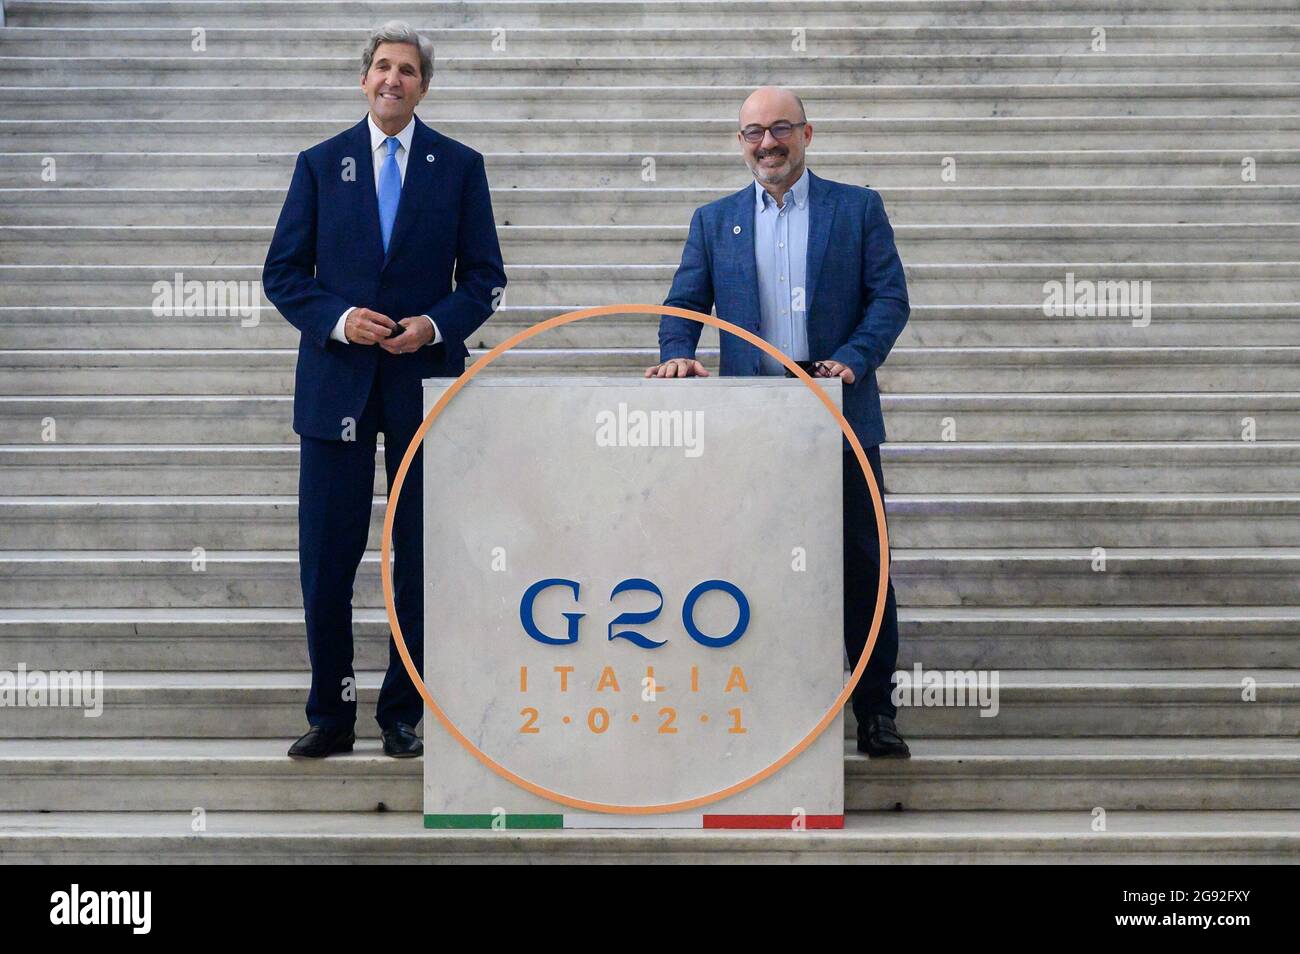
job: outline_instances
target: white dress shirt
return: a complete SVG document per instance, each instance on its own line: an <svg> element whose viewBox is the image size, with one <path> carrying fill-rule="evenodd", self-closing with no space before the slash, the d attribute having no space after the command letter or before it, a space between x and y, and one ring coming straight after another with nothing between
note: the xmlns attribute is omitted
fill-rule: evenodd
<svg viewBox="0 0 1300 954"><path fill-rule="evenodd" d="M387 158L387 148L385 144L388 137L375 123L372 116L368 115L367 119L370 132L375 191L377 196L382 166ZM395 156L401 180L404 185L409 152L414 130L414 117L396 136L399 143ZM355 309L350 307L339 318L330 335L332 339L346 344L350 344L344 332L347 316ZM435 322L427 315L422 315L430 322L435 337L427 344L438 344L442 339L441 334Z"/></svg>

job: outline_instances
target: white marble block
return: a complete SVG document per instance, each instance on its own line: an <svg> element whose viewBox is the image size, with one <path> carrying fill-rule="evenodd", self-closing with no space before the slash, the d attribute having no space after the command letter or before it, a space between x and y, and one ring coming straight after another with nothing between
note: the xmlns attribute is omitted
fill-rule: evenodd
<svg viewBox="0 0 1300 954"><path fill-rule="evenodd" d="M434 423L424 443L425 599L425 679L434 699L475 746L504 768L543 788L586 802L631 806L664 805L719 792L765 769L808 735L843 687L841 432L832 414L803 383L785 378L712 378L669 381L619 378L483 377L470 381ZM493 816L508 827L773 826L805 817L832 828L843 815L843 729L839 715L804 752L766 781L716 802L666 815L613 814L554 802L501 778L477 760L426 710L425 811L429 827L484 827ZM426 413L451 383L439 378L425 382ZM683 619L684 603L702 583L691 614L692 629ZM839 407L839 380L819 382ZM749 620L737 637L743 605Z"/></svg>

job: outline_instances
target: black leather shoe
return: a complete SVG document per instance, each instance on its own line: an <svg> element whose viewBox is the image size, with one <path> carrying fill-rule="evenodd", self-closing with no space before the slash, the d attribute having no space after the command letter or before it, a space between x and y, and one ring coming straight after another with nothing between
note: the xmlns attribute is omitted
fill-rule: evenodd
<svg viewBox="0 0 1300 954"><path fill-rule="evenodd" d="M318 726L312 726L309 731L297 740L288 751L289 757L297 759L307 759L322 758L335 753L352 751L355 740L353 728L333 730Z"/></svg>
<svg viewBox="0 0 1300 954"><path fill-rule="evenodd" d="M897 728L894 719L883 715L873 715L868 718L865 725L859 724L858 729L857 750L874 758L897 758L906 759L910 758L910 750Z"/></svg>
<svg viewBox="0 0 1300 954"><path fill-rule="evenodd" d="M391 728L382 731L383 749L386 755L396 758L408 758L420 756L423 752L423 744L412 727L403 723L397 723Z"/></svg>

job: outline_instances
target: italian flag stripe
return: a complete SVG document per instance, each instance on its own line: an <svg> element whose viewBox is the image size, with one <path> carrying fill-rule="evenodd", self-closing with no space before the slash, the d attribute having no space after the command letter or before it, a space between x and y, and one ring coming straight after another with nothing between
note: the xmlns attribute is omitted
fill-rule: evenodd
<svg viewBox="0 0 1300 954"><path fill-rule="evenodd" d="M423 826L427 829L492 829L494 821L500 820L500 825L508 829L563 829L563 814L507 814L499 816L492 814L425 814Z"/></svg>
<svg viewBox="0 0 1300 954"><path fill-rule="evenodd" d="M773 815L704 815L704 829L774 829L795 830L797 817L792 814L777 814ZM844 815L810 815L802 816L802 827L806 829L842 829L844 825Z"/></svg>

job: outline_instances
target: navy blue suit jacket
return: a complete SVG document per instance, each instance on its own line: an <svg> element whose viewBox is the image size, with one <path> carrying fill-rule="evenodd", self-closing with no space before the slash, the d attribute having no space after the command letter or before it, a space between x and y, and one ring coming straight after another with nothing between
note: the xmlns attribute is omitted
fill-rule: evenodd
<svg viewBox="0 0 1300 954"><path fill-rule="evenodd" d="M904 272L880 195L870 189L818 178L809 170L810 217L805 297L810 359L833 359L853 369L855 384L843 386L843 411L864 447L882 443L886 438L875 371L883 363L905 325L910 311ZM707 313L716 305L717 316L759 335L760 309L754 248L755 190L752 182L739 191L695 210L680 264L664 304ZM703 324L696 321L664 314L659 327L660 359L694 358ZM720 337L720 374L742 376L760 374L760 349L724 331Z"/></svg>
<svg viewBox="0 0 1300 954"><path fill-rule="evenodd" d="M264 265L263 286L269 301L301 332L295 384L294 430L302 436L341 440L344 417L359 421L379 369L386 414L422 418L422 378L463 374L467 339L491 314L506 283L482 155L416 119L400 202L386 255L382 243L368 123L364 118L354 127L299 154L292 179ZM342 313L350 306L371 308L395 320L428 313L442 334L443 342L394 357L377 346L346 344L328 337Z"/></svg>

